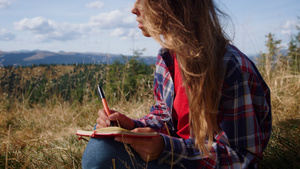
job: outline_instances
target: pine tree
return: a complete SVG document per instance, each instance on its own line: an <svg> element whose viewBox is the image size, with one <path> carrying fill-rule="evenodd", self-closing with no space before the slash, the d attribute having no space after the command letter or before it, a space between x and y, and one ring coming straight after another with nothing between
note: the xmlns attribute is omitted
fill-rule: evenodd
<svg viewBox="0 0 300 169"><path fill-rule="evenodd" d="M257 59L257 66L266 79L267 80L269 80L271 77L271 71L274 70L277 64L282 58L282 54L279 52L281 48L280 46L281 44L281 40L275 40L275 35L270 33L267 35L266 36L268 39L265 44L268 49L268 52L266 53L261 53L259 57Z"/></svg>
<svg viewBox="0 0 300 169"><path fill-rule="evenodd" d="M288 55L291 61L290 66L291 66L291 70L295 72L300 72L300 27L298 26L297 25L298 34L293 37L292 38L289 44L288 53ZM297 18L300 19L300 17Z"/></svg>

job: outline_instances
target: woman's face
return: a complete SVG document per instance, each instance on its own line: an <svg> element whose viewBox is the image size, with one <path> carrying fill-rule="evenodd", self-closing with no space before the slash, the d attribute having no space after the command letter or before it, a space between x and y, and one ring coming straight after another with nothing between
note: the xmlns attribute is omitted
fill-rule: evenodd
<svg viewBox="0 0 300 169"><path fill-rule="evenodd" d="M137 16L137 22L139 22L138 26L142 31L143 35L147 37L150 37L149 33L147 31L143 23L145 21L143 9L142 10L143 6L142 8L142 1L144 0L136 0L136 1L131 11L131 12Z"/></svg>

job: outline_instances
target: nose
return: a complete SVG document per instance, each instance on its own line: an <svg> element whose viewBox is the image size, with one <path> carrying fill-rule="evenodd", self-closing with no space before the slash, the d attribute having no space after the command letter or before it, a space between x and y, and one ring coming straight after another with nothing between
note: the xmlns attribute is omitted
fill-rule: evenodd
<svg viewBox="0 0 300 169"><path fill-rule="evenodd" d="M137 2L135 2L133 8L131 10L132 13L136 15L138 15L139 12L137 6Z"/></svg>

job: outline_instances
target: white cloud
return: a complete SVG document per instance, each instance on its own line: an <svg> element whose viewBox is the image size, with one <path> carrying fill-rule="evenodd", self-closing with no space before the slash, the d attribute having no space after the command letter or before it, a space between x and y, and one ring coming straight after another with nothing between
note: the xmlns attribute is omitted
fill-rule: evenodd
<svg viewBox="0 0 300 169"><path fill-rule="evenodd" d="M285 29L289 29L293 28L297 25L296 21L292 20L287 20L286 23L281 27Z"/></svg>
<svg viewBox="0 0 300 169"><path fill-rule="evenodd" d="M79 24L69 23L65 22L63 23L59 23L42 17L26 18L14 23L15 29L28 32L33 35L33 40L38 41L46 42L57 41L66 41L83 38L88 38L92 35L93 36L101 36L101 34L109 29L111 31L110 36L121 37L121 39L125 39L132 38L132 36L138 37L142 35L137 34L137 23L134 16L127 10L115 10L108 13L100 13L97 15L91 16L87 22Z"/></svg>
<svg viewBox="0 0 300 169"><path fill-rule="evenodd" d="M281 26L282 30L281 28L281 34L291 36L289 35L293 35L292 34L296 29L298 25L299 28L300 24L298 23L294 20L288 20Z"/></svg>
<svg viewBox="0 0 300 169"><path fill-rule="evenodd" d="M45 41L45 42L54 40L61 41L66 41L76 39L82 37L82 36L84 32L84 25L67 23L57 23L51 20L46 19L41 17L36 17L34 18L26 18L18 22L15 22L15 28L19 30L22 30L27 31L33 34L34 34L34 39L38 41Z"/></svg>
<svg viewBox="0 0 300 169"><path fill-rule="evenodd" d="M131 14L127 11L114 10L109 13L101 13L95 16L91 16L89 22L90 25L97 26L101 28L106 28L106 29L122 27L124 28L125 27L129 28L134 26L135 20L135 16Z"/></svg>
<svg viewBox="0 0 300 169"><path fill-rule="evenodd" d="M112 31L110 35L113 36L118 37L124 35L125 31L124 29L120 28L115 28L117 29L113 30L113 33Z"/></svg>
<svg viewBox="0 0 300 169"><path fill-rule="evenodd" d="M281 34L284 35L288 35L289 37L292 33L292 30L281 30Z"/></svg>
<svg viewBox="0 0 300 169"><path fill-rule="evenodd" d="M100 9L104 7L104 3L100 1L94 1L96 2L91 2L93 3L86 4L86 7L98 9Z"/></svg>
<svg viewBox="0 0 300 169"><path fill-rule="evenodd" d="M16 36L13 34L9 32L4 29L1 29L0 32L0 41L10 41L14 39L15 39Z"/></svg>
<svg viewBox="0 0 300 169"><path fill-rule="evenodd" d="M123 35L121 38L125 40L135 38L133 39L138 39L142 37L142 32L140 30L136 30L139 28L134 28L136 29L130 29L127 34Z"/></svg>
<svg viewBox="0 0 300 169"><path fill-rule="evenodd" d="M14 1L15 0L0 0L0 8L6 8L10 6Z"/></svg>
<svg viewBox="0 0 300 169"><path fill-rule="evenodd" d="M29 31L33 33L39 34L43 34L53 32L55 29L56 24L54 21L45 19L46 18L39 17L35 17L30 19L29 18L25 18L22 20L18 22L15 22L15 28L19 30L25 30Z"/></svg>
<svg viewBox="0 0 300 169"><path fill-rule="evenodd" d="M137 28L133 29L131 29L117 28L113 30L110 34L110 35L115 37L119 37L123 40L124 40L133 39L131 38L139 39L141 36L141 31L137 30Z"/></svg>

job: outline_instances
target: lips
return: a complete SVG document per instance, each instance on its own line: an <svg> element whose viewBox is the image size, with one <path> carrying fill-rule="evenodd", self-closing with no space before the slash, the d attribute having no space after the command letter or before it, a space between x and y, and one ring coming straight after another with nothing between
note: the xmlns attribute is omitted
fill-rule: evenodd
<svg viewBox="0 0 300 169"><path fill-rule="evenodd" d="M135 20L138 22L138 28L142 29L143 27L143 25L139 19Z"/></svg>
<svg viewBox="0 0 300 169"><path fill-rule="evenodd" d="M141 30L143 28L143 24L141 23L139 23L138 26Z"/></svg>

